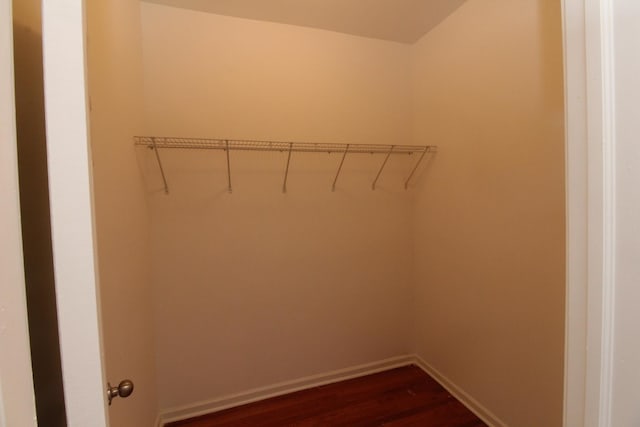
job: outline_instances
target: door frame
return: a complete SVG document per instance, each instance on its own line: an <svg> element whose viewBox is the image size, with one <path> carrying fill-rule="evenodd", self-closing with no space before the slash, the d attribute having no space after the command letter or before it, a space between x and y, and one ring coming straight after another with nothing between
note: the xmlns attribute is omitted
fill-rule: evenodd
<svg viewBox="0 0 640 427"><path fill-rule="evenodd" d="M565 71L567 229L567 267L564 426L608 426L611 391L613 290L613 178L616 168L612 161L613 79L611 64L613 22L611 15L612 0L562 0ZM108 424L105 404L100 331L100 312L95 265L85 66L84 0L60 0L55 2L43 2L43 35L47 131L55 273L58 300L60 339L67 414L70 426L104 426Z"/></svg>
<svg viewBox="0 0 640 427"><path fill-rule="evenodd" d="M614 200L616 167L614 159L614 134L615 118L614 99L615 77L613 71L613 12L614 0L563 0L563 29L565 77L566 178L567 236L566 281L564 426L610 427L611 423L611 408L613 361L613 340L615 240L615 209Z"/></svg>

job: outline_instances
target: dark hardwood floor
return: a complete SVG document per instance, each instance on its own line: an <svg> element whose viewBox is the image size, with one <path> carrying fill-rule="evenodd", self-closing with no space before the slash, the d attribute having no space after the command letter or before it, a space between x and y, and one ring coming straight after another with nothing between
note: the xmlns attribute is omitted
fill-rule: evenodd
<svg viewBox="0 0 640 427"><path fill-rule="evenodd" d="M297 426L401 426L478 427L486 425L435 381L418 367L408 366L368 376L302 391L234 408L193 419L167 424L171 427L266 426L264 427Z"/></svg>

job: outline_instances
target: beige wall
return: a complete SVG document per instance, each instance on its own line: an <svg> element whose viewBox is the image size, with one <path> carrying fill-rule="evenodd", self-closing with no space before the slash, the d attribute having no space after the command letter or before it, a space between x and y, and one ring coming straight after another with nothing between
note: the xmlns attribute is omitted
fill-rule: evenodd
<svg viewBox="0 0 640 427"><path fill-rule="evenodd" d="M98 261L103 333L107 380L115 384L127 377L135 382L135 393L126 400L117 399L109 411L112 426L123 427L149 426L153 424L157 413L154 345L153 300L150 271L149 219L140 172L130 137L142 131L142 76L140 22L140 10L137 0L87 1L88 69L90 104L91 146L92 150Z"/></svg>
<svg viewBox="0 0 640 427"><path fill-rule="evenodd" d="M564 288L564 177L561 24L559 1L470 0L416 45L414 53L415 141L436 141L442 149L423 174L424 182L416 201L415 222L415 349L420 356L510 426L560 426L562 421Z"/></svg>
<svg viewBox="0 0 640 427"><path fill-rule="evenodd" d="M293 379L405 354L409 351L409 283L411 267L410 194L404 191L402 179L415 158L393 158L375 193L370 187L383 158L369 155L348 157L335 194L330 189L340 156L293 154L287 195L280 193L286 158L282 153L232 153L233 195L226 194L225 154L218 152L161 152L172 192L168 197L161 193L153 153L141 149L141 157L151 192L154 279L156 292L160 408L165 409ZM407 142L410 134L409 46L297 27L237 19L143 3L145 106L148 131L160 135L285 139L317 141L375 143Z"/></svg>
<svg viewBox="0 0 640 427"><path fill-rule="evenodd" d="M471 0L413 47L285 25L230 18L142 3L146 131L158 135L384 143L408 141L441 145L440 153L420 171L418 192L400 191L412 159L394 159L378 192L368 190L381 159L368 156L348 159L336 193L328 191L340 157L294 155L287 194L280 193L285 154L232 153L233 195L226 194L226 165L223 152L161 152L172 194L164 196L152 151L139 150L139 160L145 175L152 216L152 252L156 302L157 354L161 409L172 408L252 388L414 351L509 425L560 425L562 408L564 293L564 160L560 8L552 1L523 2Z"/></svg>
<svg viewBox="0 0 640 427"><path fill-rule="evenodd" d="M405 142L410 135L409 68L410 47L406 45L287 25L240 19L146 3L142 3L143 19L145 78L145 111L150 130L164 135L248 138L290 139L297 140L373 143Z"/></svg>

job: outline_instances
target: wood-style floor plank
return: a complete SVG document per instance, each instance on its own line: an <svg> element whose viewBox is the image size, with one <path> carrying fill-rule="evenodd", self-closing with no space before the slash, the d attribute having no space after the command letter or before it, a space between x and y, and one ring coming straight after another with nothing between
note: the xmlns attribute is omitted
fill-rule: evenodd
<svg viewBox="0 0 640 427"><path fill-rule="evenodd" d="M418 367L408 366L363 377L285 395L191 419L168 424L167 427L228 427L232 426L245 427L271 427L294 426L299 427L336 426L355 427L378 426L406 427L415 426L442 427L482 427L486 425L435 381Z"/></svg>

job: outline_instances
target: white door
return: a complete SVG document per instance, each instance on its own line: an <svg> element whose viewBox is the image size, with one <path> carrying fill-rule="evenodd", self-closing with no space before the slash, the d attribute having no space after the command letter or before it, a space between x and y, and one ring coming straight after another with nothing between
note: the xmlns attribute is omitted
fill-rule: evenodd
<svg viewBox="0 0 640 427"><path fill-rule="evenodd" d="M105 394L106 384L103 373L99 307L95 261L90 154L88 140L87 97L85 70L85 48L84 3L80 0L42 1L45 104L52 238L62 367L68 425L72 427L104 427L108 425Z"/></svg>
<svg viewBox="0 0 640 427"><path fill-rule="evenodd" d="M155 358L153 340L153 315L151 302L144 228L147 224L143 187L135 157L131 140L141 122L141 110L136 102L142 99L142 81L132 69L134 60L143 61L136 49L140 8L138 0L59 0L42 3L46 131L53 251L62 366L67 416L70 427L86 427L112 425L119 427L152 426L156 418ZM105 402L106 379L116 386L121 380L130 379L136 383L136 392L126 400L118 398L109 408ZM93 101L90 115L87 101L89 92ZM100 309L105 315L101 323Z"/></svg>

